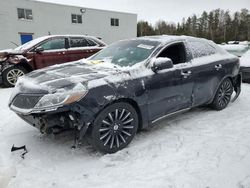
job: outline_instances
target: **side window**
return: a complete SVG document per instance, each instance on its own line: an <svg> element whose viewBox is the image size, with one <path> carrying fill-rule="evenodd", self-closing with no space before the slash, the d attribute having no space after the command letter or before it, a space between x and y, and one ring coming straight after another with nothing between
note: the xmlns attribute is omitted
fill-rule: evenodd
<svg viewBox="0 0 250 188"><path fill-rule="evenodd" d="M65 39L63 38L55 38L57 39L53 39L46 42L39 46L41 47L45 50L54 50L61 49L65 49Z"/></svg>
<svg viewBox="0 0 250 188"><path fill-rule="evenodd" d="M185 47L183 43L177 43L169 46L161 52L158 56L159 57L167 57L171 59L174 65L182 63L185 63L186 61L186 52Z"/></svg>
<svg viewBox="0 0 250 188"><path fill-rule="evenodd" d="M89 46L97 46L97 44L93 41L91 39L87 39Z"/></svg>
<svg viewBox="0 0 250 188"><path fill-rule="evenodd" d="M205 42L193 41L189 41L191 42L188 42L193 55L193 58L197 58L207 56L214 54L216 54L216 49L212 46Z"/></svg>
<svg viewBox="0 0 250 188"><path fill-rule="evenodd" d="M70 38L70 47L73 48L80 47L84 47L89 46L88 42L85 38L81 38L80 37L76 38Z"/></svg>

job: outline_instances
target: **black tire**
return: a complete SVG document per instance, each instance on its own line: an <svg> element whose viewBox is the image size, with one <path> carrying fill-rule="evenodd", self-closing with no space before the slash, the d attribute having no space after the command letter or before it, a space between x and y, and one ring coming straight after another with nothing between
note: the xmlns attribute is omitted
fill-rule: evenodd
<svg viewBox="0 0 250 188"><path fill-rule="evenodd" d="M5 87L14 87L16 82L19 77L24 75L25 74L29 72L23 67L19 66L12 66L3 71L2 77L3 79L3 83Z"/></svg>
<svg viewBox="0 0 250 188"><path fill-rule="evenodd" d="M231 80L227 78L228 79L223 80L216 92L216 94L212 103L211 102L211 107L216 110L221 110L225 108L226 108L229 103L230 102L233 91L233 86Z"/></svg>
<svg viewBox="0 0 250 188"><path fill-rule="evenodd" d="M130 104L122 102L118 102L110 105L101 111L97 116L90 130L89 136L89 140L92 146L97 150L104 153L114 153L124 148L131 142L135 135L137 131L138 127L138 115L135 109Z"/></svg>

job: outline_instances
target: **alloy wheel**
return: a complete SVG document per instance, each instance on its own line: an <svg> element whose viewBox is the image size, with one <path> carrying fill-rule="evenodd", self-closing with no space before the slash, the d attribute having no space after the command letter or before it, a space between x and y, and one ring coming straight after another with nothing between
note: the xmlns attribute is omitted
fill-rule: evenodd
<svg viewBox="0 0 250 188"><path fill-rule="evenodd" d="M133 139L137 131L139 124L138 112L135 109L131 104L124 102L118 102L111 104L105 108L98 114L93 123L93 126L89 130L89 136L87 137L94 148L104 153L114 153L126 147Z"/></svg>
<svg viewBox="0 0 250 188"><path fill-rule="evenodd" d="M221 106L222 107L227 105L230 101L232 93L232 87L230 81L226 81L224 82L223 82L219 90L218 97L218 102L219 106Z"/></svg>
<svg viewBox="0 0 250 188"><path fill-rule="evenodd" d="M12 85L16 85L14 84L18 81L17 80L19 77L24 75L24 72L22 70L18 69L11 69L7 74L7 81Z"/></svg>
<svg viewBox="0 0 250 188"><path fill-rule="evenodd" d="M101 125L99 131L100 135L100 139L102 142L104 146L108 146L111 149L115 147L118 148L123 144L125 144L128 140L133 134L133 129L135 128L133 123L134 119L132 116L131 112L125 109L116 109L113 111L108 113L106 117L102 120Z"/></svg>

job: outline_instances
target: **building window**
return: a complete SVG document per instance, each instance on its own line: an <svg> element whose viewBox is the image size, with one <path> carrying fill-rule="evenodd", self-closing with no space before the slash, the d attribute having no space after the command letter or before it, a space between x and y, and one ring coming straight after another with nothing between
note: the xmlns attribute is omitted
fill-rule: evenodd
<svg viewBox="0 0 250 188"><path fill-rule="evenodd" d="M119 19L115 18L111 18L111 26L119 26Z"/></svg>
<svg viewBox="0 0 250 188"><path fill-rule="evenodd" d="M32 10L30 9L17 8L18 18L18 19L33 20Z"/></svg>
<svg viewBox="0 0 250 188"><path fill-rule="evenodd" d="M74 23L81 24L82 22L82 15L72 14L71 15L72 23Z"/></svg>

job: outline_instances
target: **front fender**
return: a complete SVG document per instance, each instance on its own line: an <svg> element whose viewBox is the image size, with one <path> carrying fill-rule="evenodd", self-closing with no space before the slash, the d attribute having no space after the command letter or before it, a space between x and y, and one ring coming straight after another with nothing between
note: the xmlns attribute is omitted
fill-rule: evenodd
<svg viewBox="0 0 250 188"><path fill-rule="evenodd" d="M123 101L132 102L132 105L134 105L140 113L142 118L142 128L143 128L147 127L148 121L147 92L146 93L146 88L144 84L143 78L139 78L141 79L136 79L123 81L118 83L111 82L106 80L104 81L103 85L95 87L90 88L88 93L82 100L77 103L82 106L83 106L96 115L103 109L110 104L115 102L118 101Z"/></svg>
<svg viewBox="0 0 250 188"><path fill-rule="evenodd" d="M20 63L27 58L23 57L25 56L19 55L17 56L9 56L8 59L3 62L2 61L1 73L3 72L8 68L16 65Z"/></svg>
<svg viewBox="0 0 250 188"><path fill-rule="evenodd" d="M1 74L8 68L12 67L13 66L15 65L13 64L12 64L7 61L3 62L2 61L1 68Z"/></svg>
<svg viewBox="0 0 250 188"><path fill-rule="evenodd" d="M117 98L116 94L112 88L106 85L102 85L104 86L93 87L95 88L90 88L87 94L82 100L78 102L78 104L86 108L94 114L98 113L101 109L102 109L108 104L117 99Z"/></svg>

